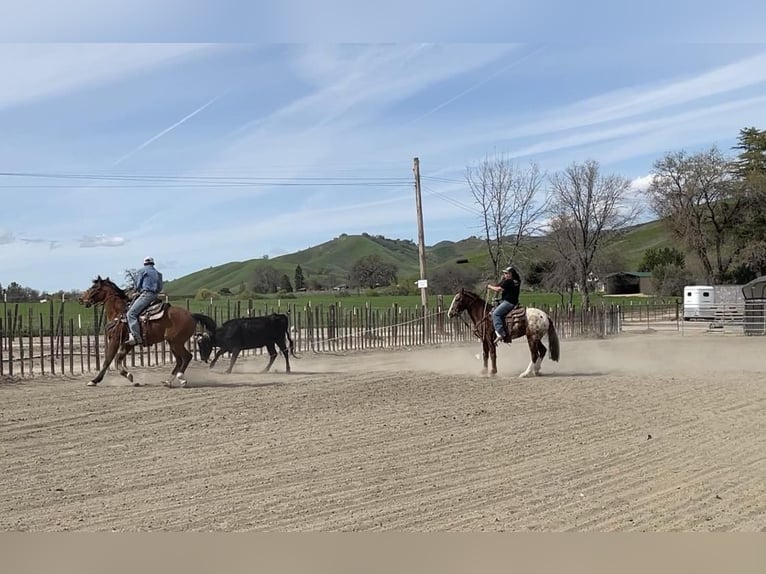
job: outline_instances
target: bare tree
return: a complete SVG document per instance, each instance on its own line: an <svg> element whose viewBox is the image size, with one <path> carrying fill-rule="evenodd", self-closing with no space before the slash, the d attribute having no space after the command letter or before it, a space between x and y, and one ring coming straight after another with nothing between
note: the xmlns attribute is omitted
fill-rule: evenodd
<svg viewBox="0 0 766 574"><path fill-rule="evenodd" d="M590 306L591 281L598 258L609 243L618 237L620 231L637 219L641 209L635 204L630 202L631 186L630 180L616 175L601 175L598 161L588 160L581 164L574 163L563 171L551 176L551 190L552 222L558 238L557 250L560 257L574 267L584 306Z"/></svg>
<svg viewBox="0 0 766 574"><path fill-rule="evenodd" d="M533 234L540 229L540 223L547 210L548 197L540 197L545 177L535 162L524 168L519 167L503 155L486 159L476 167L467 167L466 180L475 201L479 205L483 236L492 266L493 276L497 278L500 269L516 256L525 237Z"/></svg>
<svg viewBox="0 0 766 574"><path fill-rule="evenodd" d="M139 270L138 268L128 268L124 270L124 276L123 274L124 281L123 288L127 290L132 290L136 288Z"/></svg>
<svg viewBox="0 0 766 574"><path fill-rule="evenodd" d="M575 287L578 280L578 271L575 259L574 248L568 238L575 231L566 229L574 224L571 218L564 215L556 215L551 219L549 232L546 236L550 246L552 268L545 276L542 281L542 285L560 295L562 304L566 303L571 306L573 302ZM565 302L564 296L568 297Z"/></svg>
<svg viewBox="0 0 766 574"><path fill-rule="evenodd" d="M714 146L710 150L689 156L683 151L670 153L654 163L652 183L646 192L653 210L668 223L673 234L682 241L697 255L705 272L707 281L718 283L723 280L732 262L735 251L731 243L734 238L734 229L745 205L744 198L732 181L730 164Z"/></svg>

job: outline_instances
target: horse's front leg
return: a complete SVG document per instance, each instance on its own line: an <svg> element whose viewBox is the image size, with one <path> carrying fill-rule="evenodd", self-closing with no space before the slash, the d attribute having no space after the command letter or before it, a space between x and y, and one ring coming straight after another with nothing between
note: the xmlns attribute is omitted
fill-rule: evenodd
<svg viewBox="0 0 766 574"><path fill-rule="evenodd" d="M132 386L141 386L140 383L134 381L133 375L127 368L126 358L131 348L124 344L120 344L118 351L115 358L115 364L118 366L120 375L124 377L134 385Z"/></svg>
<svg viewBox="0 0 766 574"><path fill-rule="evenodd" d="M117 352L117 349L119 345L119 341L115 339L108 339L107 342L105 357L102 367L95 377L87 383L87 386L95 386L102 381Z"/></svg>
<svg viewBox="0 0 766 574"><path fill-rule="evenodd" d="M487 374L488 370L489 342L483 339L482 340L482 355L481 353L483 363L483 367L481 373L483 374Z"/></svg>
<svg viewBox="0 0 766 574"><path fill-rule="evenodd" d="M490 375L496 375L497 371L497 345L493 342L489 344L489 352L491 360L491 368Z"/></svg>

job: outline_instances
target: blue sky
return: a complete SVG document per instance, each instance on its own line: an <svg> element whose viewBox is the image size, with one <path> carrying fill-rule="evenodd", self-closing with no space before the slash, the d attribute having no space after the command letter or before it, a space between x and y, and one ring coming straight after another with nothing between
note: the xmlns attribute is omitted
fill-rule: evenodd
<svg viewBox="0 0 766 574"><path fill-rule="evenodd" d="M507 154L522 164L533 160L549 173L586 159L598 159L605 173L618 173L644 186L653 162L666 151L717 146L728 152L742 126L766 127L766 44L521 42L517 43L405 42L378 44L302 43L0 44L0 173L0 182L3 198L0 220L0 283L14 281L41 290L84 289L96 274L118 276L151 254L167 280L223 263L292 252L332 239L340 234L368 233L417 240L412 158L420 157L426 244L478 234L478 217L464 182L465 169L493 152Z"/></svg>

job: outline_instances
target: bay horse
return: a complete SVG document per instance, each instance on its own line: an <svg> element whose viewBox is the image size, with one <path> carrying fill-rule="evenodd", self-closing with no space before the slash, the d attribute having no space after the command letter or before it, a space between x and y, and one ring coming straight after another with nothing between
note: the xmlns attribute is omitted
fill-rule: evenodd
<svg viewBox="0 0 766 574"><path fill-rule="evenodd" d="M506 330L511 340L526 336L532 360L526 370L518 376L523 377L540 374L541 363L548 352L541 339L547 335L550 346L550 358L554 361L558 361L560 356L559 340L551 317L541 309L519 306L510 312L505 318ZM495 334L491 314L492 306L475 293L461 288L454 297L448 311L448 317L452 318L467 310L473 324L473 332L482 342L483 374L488 371L488 357L491 358L491 374L496 375L497 368Z"/></svg>
<svg viewBox="0 0 766 574"><path fill-rule="evenodd" d="M175 377L183 388L187 385L184 373L193 355L184 345L195 333L198 320L188 311L180 307L174 307L158 299L142 312L139 321L143 346L148 347L164 340L168 342L176 363L169 378L162 383L171 388ZM128 294L108 278L102 279L99 275L93 282L92 286L79 298L79 302L87 307L100 303L104 304L107 321L106 330L106 350L104 363L100 371L87 385L96 386L103 378L113 358L121 376L133 383L133 374L128 371L125 359L131 347L126 344L129 333L126 317L129 301ZM140 386L138 382L133 386Z"/></svg>

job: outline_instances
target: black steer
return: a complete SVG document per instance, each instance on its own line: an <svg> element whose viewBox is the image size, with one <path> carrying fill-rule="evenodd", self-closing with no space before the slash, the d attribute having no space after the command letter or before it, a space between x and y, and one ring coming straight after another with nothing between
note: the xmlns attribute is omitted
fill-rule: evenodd
<svg viewBox="0 0 766 574"><path fill-rule="evenodd" d="M287 373L291 371L289 359L289 354L296 358L293 342L289 334L289 321L286 314L273 314L265 316L232 319L217 327L214 321L205 315L194 314L195 319L204 325L207 331L195 335L201 359L207 363L214 347L218 349L209 365L211 369L220 356L226 352L231 353L230 365L225 372L230 374L241 350L267 347L269 355L269 361L263 372L269 371L277 356L276 345L285 357Z"/></svg>

